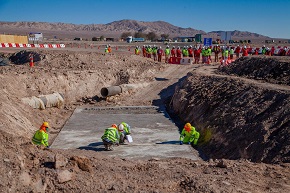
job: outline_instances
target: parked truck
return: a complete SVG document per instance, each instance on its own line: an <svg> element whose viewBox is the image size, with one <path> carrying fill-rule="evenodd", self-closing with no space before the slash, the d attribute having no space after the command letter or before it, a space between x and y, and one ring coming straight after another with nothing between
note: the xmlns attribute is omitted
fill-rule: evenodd
<svg viewBox="0 0 290 193"><path fill-rule="evenodd" d="M131 36L128 36L126 40L127 40L128 43L135 42L143 42L146 40L143 38L135 38Z"/></svg>

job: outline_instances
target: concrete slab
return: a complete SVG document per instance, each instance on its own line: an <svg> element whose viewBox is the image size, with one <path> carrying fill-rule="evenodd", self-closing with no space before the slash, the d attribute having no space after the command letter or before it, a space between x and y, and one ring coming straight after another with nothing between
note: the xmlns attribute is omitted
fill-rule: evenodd
<svg viewBox="0 0 290 193"><path fill-rule="evenodd" d="M67 149L82 149L98 151L110 156L116 156L128 159L147 159L156 158L179 157L197 160L199 158L196 151L189 145L179 145L179 132L178 128L171 120L165 110L154 106L129 106L125 107L104 107L82 108L76 109L59 134L55 139L51 146L52 148ZM104 151L104 147L101 138L105 129L109 127L113 124L120 124L122 121L127 122L131 127L132 131L133 143L129 143L115 147L115 151Z"/></svg>

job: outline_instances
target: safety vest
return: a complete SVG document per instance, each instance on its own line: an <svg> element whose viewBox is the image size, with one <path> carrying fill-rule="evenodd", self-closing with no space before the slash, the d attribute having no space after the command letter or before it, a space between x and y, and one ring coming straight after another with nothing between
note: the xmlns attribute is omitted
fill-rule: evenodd
<svg viewBox="0 0 290 193"><path fill-rule="evenodd" d="M124 126L124 130L126 135L130 135L131 134L131 130L130 125L124 122L120 123Z"/></svg>
<svg viewBox="0 0 290 193"><path fill-rule="evenodd" d="M47 147L48 145L49 147L48 140L48 135L45 131L41 130L37 130L34 135L32 139L33 144L38 145L43 145Z"/></svg>
<svg viewBox="0 0 290 193"><path fill-rule="evenodd" d="M170 50L171 49L167 48L165 50L165 55L168 55L166 56L170 55Z"/></svg>
<svg viewBox="0 0 290 193"><path fill-rule="evenodd" d="M109 127L111 128L107 128L104 133L104 135L100 138L104 140L105 140L105 139L110 141L111 142L115 143L115 142L119 141L119 135L117 129L113 127Z"/></svg>
<svg viewBox="0 0 290 193"><path fill-rule="evenodd" d="M138 55L139 55L139 49L137 48L135 48L135 54Z"/></svg>
<svg viewBox="0 0 290 193"><path fill-rule="evenodd" d="M192 125L191 128L190 132L189 130L188 132L184 127L180 135L180 141L182 141L187 140L184 142L194 142L195 138L196 139L198 140L199 136L199 134Z"/></svg>
<svg viewBox="0 0 290 193"><path fill-rule="evenodd" d="M229 53L228 50L224 50L222 54L225 58L227 58Z"/></svg>

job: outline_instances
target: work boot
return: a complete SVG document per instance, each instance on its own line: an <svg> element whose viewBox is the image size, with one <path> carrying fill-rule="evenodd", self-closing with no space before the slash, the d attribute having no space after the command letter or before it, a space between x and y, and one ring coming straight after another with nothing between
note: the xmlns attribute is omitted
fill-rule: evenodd
<svg viewBox="0 0 290 193"><path fill-rule="evenodd" d="M108 147L109 152L110 151L113 151L114 149L112 145Z"/></svg>

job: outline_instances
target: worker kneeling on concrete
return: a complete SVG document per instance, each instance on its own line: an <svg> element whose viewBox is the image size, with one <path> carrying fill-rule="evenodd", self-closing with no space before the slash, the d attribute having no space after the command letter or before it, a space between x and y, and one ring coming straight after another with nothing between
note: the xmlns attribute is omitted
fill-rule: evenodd
<svg viewBox="0 0 290 193"><path fill-rule="evenodd" d="M117 125L115 124L113 124L113 125L105 130L104 134L101 138L105 147L105 150L110 151L114 150L113 147L115 145L119 146L119 142L120 138L119 133L117 129Z"/></svg>
<svg viewBox="0 0 290 193"><path fill-rule="evenodd" d="M200 135L195 129L195 127L193 127L190 123L186 123L181 133L180 138L180 145L182 145L184 143L188 144L192 144L197 145L198 140Z"/></svg>
<svg viewBox="0 0 290 193"><path fill-rule="evenodd" d="M32 139L32 143L38 146L43 146L49 148L50 148L49 144L48 143L48 133L47 133L49 129L49 125L48 122L43 122L43 123L40 128L40 129L36 131Z"/></svg>
<svg viewBox="0 0 290 193"><path fill-rule="evenodd" d="M120 137L120 144L124 144L125 142L126 139L128 142L132 142L132 138L130 134L131 134L131 130L130 125L124 122L122 122L122 123L118 125L118 129Z"/></svg>

